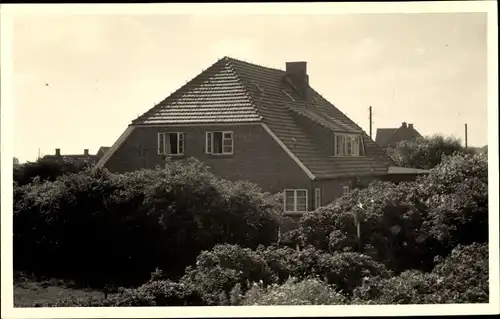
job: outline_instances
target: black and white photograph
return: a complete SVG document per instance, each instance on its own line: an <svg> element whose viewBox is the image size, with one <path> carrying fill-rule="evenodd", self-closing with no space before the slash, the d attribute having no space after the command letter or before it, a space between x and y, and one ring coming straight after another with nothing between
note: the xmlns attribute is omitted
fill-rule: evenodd
<svg viewBox="0 0 500 319"><path fill-rule="evenodd" d="M203 316L260 316L490 314L499 313L498 106L498 26L496 1L316 3L80 4L9 4L1 6L1 136L2 318L53 318Z"/></svg>

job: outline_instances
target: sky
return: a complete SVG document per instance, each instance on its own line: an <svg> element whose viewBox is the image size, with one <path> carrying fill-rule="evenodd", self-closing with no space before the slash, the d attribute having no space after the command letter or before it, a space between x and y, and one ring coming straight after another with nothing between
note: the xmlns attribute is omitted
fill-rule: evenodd
<svg viewBox="0 0 500 319"><path fill-rule="evenodd" d="M487 145L487 13L422 13L417 14L288 15L219 15L46 15L18 16L13 21L13 154L23 162L36 160L38 154L52 154L59 147L62 154L81 154L85 148L95 154L100 146L111 146L132 120L152 107L222 57L227 56L266 66L283 69L288 61L307 61L310 85L365 130L369 131L369 106L373 106L373 139L377 128L398 127L404 122L412 123L422 135L442 134L464 139L464 124L468 123L468 140L470 147Z"/></svg>

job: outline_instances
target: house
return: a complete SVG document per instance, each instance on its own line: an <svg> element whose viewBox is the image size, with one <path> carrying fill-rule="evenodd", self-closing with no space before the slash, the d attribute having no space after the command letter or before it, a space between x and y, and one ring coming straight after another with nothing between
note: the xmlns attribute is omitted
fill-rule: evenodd
<svg viewBox="0 0 500 319"><path fill-rule="evenodd" d="M55 149L55 154L51 155L47 155L43 156L43 159L48 160L70 160L74 161L79 164L84 164L95 165L99 158L98 159L97 155L93 155L89 153L89 149L84 149L84 150L83 154L67 154L63 155L62 156L61 151L59 148Z"/></svg>
<svg viewBox="0 0 500 319"><path fill-rule="evenodd" d="M264 67L224 56L164 100L131 122L123 133L96 165L96 169L103 167L115 172L123 172L163 165L166 157L178 160L194 157L200 159L208 165L215 174L230 180L248 180L257 184L264 190L273 193L284 192L284 209L286 214L298 216L330 202L347 192L360 180L383 179L391 175L389 168L395 165L391 159L365 132L343 113L310 86L306 62L286 62L286 70Z"/></svg>
<svg viewBox="0 0 500 319"><path fill-rule="evenodd" d="M408 141L423 137L415 128L413 124L408 124L404 121L399 128L383 128L377 129L375 142L381 147L385 149L396 146L399 142L404 141Z"/></svg>
<svg viewBox="0 0 500 319"><path fill-rule="evenodd" d="M109 151L110 147L101 146L98 150L97 154L96 155L99 159L104 156L105 153Z"/></svg>

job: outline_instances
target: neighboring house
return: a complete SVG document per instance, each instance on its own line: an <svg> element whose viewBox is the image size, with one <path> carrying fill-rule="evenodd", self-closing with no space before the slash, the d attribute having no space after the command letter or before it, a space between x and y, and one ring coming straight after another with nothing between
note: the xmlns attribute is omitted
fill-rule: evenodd
<svg viewBox="0 0 500 319"><path fill-rule="evenodd" d="M369 180L386 178L391 175L389 168L395 165L389 156L356 124L322 96L310 87L305 62L286 62L286 71L261 66L226 57L221 59L148 111L134 120L97 164L96 168L103 167L115 172L123 172L162 165L167 157L177 160L192 157L200 159L211 167L212 173L231 180L248 180L257 184L264 190L273 193L284 192L284 211L290 215L298 215L329 203L354 187L358 179ZM397 174L406 174L398 170Z"/></svg>
<svg viewBox="0 0 500 319"><path fill-rule="evenodd" d="M413 124L408 124L404 121L399 128L385 128L377 129L375 142L382 148L386 149L390 147L395 147L399 142L404 141L408 141L416 139L423 136L415 129Z"/></svg>
<svg viewBox="0 0 500 319"><path fill-rule="evenodd" d="M43 159L53 159L51 160L65 159L72 160L78 163L83 164L87 163L90 165L95 165L95 163L100 159L95 155L89 154L89 150L88 149L84 149L84 153L82 154L68 154L62 155L61 153L61 149L57 148L54 155L47 155L43 156Z"/></svg>
<svg viewBox="0 0 500 319"><path fill-rule="evenodd" d="M471 147L469 148L480 154L487 154L488 152L488 146L486 145L482 147Z"/></svg>
<svg viewBox="0 0 500 319"><path fill-rule="evenodd" d="M98 151L96 155L99 159L103 157L105 153L106 154L109 151L110 147L101 146Z"/></svg>

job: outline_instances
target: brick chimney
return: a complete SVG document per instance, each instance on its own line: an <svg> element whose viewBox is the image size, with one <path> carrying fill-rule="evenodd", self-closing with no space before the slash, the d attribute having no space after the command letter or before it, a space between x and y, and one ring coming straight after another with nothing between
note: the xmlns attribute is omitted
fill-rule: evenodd
<svg viewBox="0 0 500 319"><path fill-rule="evenodd" d="M297 93L305 94L309 85L309 79L307 73L307 62L301 61L296 62L286 62L286 75L295 87L299 92Z"/></svg>
<svg viewBox="0 0 500 319"><path fill-rule="evenodd" d="M407 123L406 122L402 122L402 126L403 128L407 128Z"/></svg>
<svg viewBox="0 0 500 319"><path fill-rule="evenodd" d="M57 148L55 150L55 155L57 156L61 156L60 150L61 149Z"/></svg>
<svg viewBox="0 0 500 319"><path fill-rule="evenodd" d="M89 149L84 149L84 155L87 156L89 155Z"/></svg>
<svg viewBox="0 0 500 319"><path fill-rule="evenodd" d="M408 124L408 126L410 129L414 129L414 125L412 124Z"/></svg>

